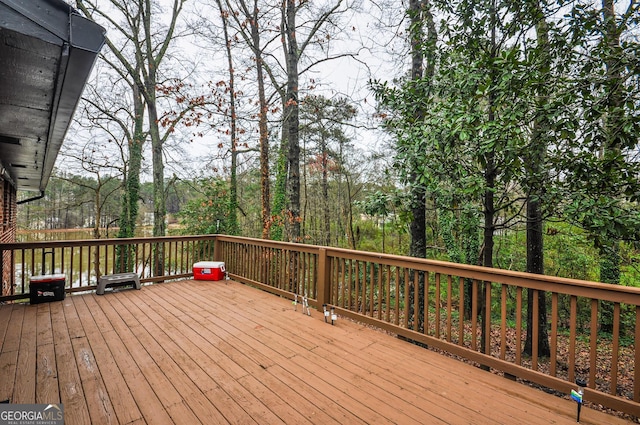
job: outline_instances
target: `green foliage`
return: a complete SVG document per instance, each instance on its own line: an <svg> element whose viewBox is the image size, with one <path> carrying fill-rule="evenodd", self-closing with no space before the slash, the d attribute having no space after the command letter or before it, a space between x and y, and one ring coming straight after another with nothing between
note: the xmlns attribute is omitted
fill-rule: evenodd
<svg viewBox="0 0 640 425"><path fill-rule="evenodd" d="M287 158L283 148L279 152L277 161L275 189L273 199L272 215L270 225L270 236L272 240L278 241L282 241L284 237L285 214L287 198L286 191Z"/></svg>
<svg viewBox="0 0 640 425"><path fill-rule="evenodd" d="M621 244L620 255L622 259L621 264L621 279L620 284L628 286L640 287L640 252L635 244Z"/></svg>
<svg viewBox="0 0 640 425"><path fill-rule="evenodd" d="M178 214L182 228L182 234L207 234L226 233L228 225L229 201L229 194L228 183L222 180L214 178L207 178L197 181L201 196L196 199L188 201Z"/></svg>
<svg viewBox="0 0 640 425"><path fill-rule="evenodd" d="M364 211L368 215L372 217L380 217L385 218L390 214L391 195L379 190L369 195L362 201L356 202L356 205L360 206Z"/></svg>
<svg viewBox="0 0 640 425"><path fill-rule="evenodd" d="M598 253L591 243L584 231L577 227L569 225L565 223L550 223L546 226L544 243L545 247L545 253L544 257L546 274L584 280L597 280L598 274Z"/></svg>

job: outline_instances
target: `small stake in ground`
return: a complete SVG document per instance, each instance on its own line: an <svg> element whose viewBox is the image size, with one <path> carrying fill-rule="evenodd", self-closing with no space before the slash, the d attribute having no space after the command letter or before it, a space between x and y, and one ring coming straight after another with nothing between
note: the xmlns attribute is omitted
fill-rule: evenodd
<svg viewBox="0 0 640 425"><path fill-rule="evenodd" d="M305 292L305 294L302 298L302 313L305 314L305 313L309 316L311 316L310 307L309 307L307 294ZM294 301L291 303L295 306L295 311L297 311L298 298L298 294L294 294Z"/></svg>
<svg viewBox="0 0 640 425"><path fill-rule="evenodd" d="M578 386L578 390L572 390L570 395L573 400L577 402L577 411L576 422L580 423L580 418L581 408L583 401L584 388L586 387L586 381L577 378L576 382Z"/></svg>

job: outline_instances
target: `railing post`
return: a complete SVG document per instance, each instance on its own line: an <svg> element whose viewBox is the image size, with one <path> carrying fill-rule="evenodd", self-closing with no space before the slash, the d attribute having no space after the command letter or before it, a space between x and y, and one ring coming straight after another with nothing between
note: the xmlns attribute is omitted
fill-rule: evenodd
<svg viewBox="0 0 640 425"><path fill-rule="evenodd" d="M317 305L316 307L318 311L323 312L323 304L329 304L331 291L330 270L330 263L327 254L326 248L321 247L319 248L318 259Z"/></svg>
<svg viewBox="0 0 640 425"><path fill-rule="evenodd" d="M217 236L215 238L214 236L213 256L213 261L223 261L222 254L221 243Z"/></svg>

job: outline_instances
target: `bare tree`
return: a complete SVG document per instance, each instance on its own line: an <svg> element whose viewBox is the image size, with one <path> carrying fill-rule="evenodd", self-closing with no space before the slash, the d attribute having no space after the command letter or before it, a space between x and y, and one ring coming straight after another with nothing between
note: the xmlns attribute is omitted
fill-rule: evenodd
<svg viewBox="0 0 640 425"><path fill-rule="evenodd" d="M337 17L342 7L342 0L338 0L322 9L313 11L307 2L298 3L294 0L287 0L283 2L280 28L286 78L286 83L282 91L283 107L282 148L287 152L287 191L288 205L286 215L289 225L289 241L299 241L301 234L300 227L300 140L299 135L300 117L300 75L318 62L313 62L307 67L300 71L299 66L307 50L311 49L320 31L326 29L325 37L331 37L331 29L337 28ZM312 19L298 23L300 12L306 8L311 12Z"/></svg>
<svg viewBox="0 0 640 425"><path fill-rule="evenodd" d="M103 60L130 86L134 105L134 129L129 145L129 157L130 161L127 199L123 205L124 225L131 225L132 215L137 212L136 202L143 142L148 134L151 141L154 206L154 236L165 235L165 218L166 214L163 147L180 122L188 117L201 102L199 97L185 101L185 97L180 91L186 86L181 79L163 78L161 72L171 44L177 37L178 20L186 0L174 0L167 15L160 5L150 0L139 0L123 2L116 0L98 3L94 0L77 0L77 6L82 12L111 30L112 36L107 37L108 54L103 55ZM178 111L169 109L166 113L161 112L160 98L174 96L180 107ZM161 274L164 263L162 249L156 252L156 272Z"/></svg>

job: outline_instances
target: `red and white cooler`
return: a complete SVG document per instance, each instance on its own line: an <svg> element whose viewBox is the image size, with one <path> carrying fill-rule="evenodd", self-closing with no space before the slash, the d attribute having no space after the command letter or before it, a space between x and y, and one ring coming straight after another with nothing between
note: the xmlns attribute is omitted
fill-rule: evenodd
<svg viewBox="0 0 640 425"><path fill-rule="evenodd" d="M54 274L50 275L31 276L29 285L30 295L30 303L35 304L54 301L62 301L65 297L66 274Z"/></svg>
<svg viewBox="0 0 640 425"><path fill-rule="evenodd" d="M193 264L193 274L195 280L201 280L216 281L223 280L225 276L225 266L224 262L203 261Z"/></svg>

